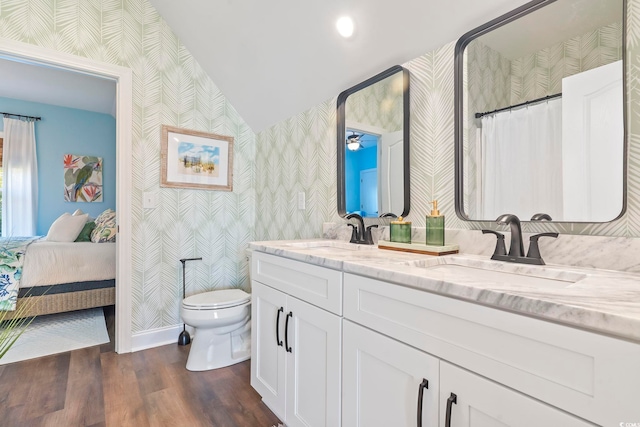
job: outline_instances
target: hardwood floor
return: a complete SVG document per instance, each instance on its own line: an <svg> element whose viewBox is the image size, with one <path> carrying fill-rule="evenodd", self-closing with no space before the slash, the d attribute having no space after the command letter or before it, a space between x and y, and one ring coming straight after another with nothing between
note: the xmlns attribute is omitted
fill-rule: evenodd
<svg viewBox="0 0 640 427"><path fill-rule="evenodd" d="M190 346L182 347L175 344L128 354L114 354L112 343L21 362L0 366L0 425L9 427L32 426L78 427L82 426L147 427L165 426L178 427L217 426L224 427L271 427L280 421L261 401L259 396L250 385L250 361L213 371L191 372L184 369Z"/></svg>

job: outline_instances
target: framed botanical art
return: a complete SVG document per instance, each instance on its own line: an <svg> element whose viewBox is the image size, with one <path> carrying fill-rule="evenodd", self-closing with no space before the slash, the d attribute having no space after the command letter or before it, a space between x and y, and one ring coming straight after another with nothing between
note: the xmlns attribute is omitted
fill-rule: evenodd
<svg viewBox="0 0 640 427"><path fill-rule="evenodd" d="M232 191L233 169L233 137L184 129L163 125L161 139L161 187L204 189L226 191Z"/></svg>
<svg viewBox="0 0 640 427"><path fill-rule="evenodd" d="M103 161L102 157L66 154L63 156L64 178L64 200L68 202L103 202L103 174Z"/></svg>

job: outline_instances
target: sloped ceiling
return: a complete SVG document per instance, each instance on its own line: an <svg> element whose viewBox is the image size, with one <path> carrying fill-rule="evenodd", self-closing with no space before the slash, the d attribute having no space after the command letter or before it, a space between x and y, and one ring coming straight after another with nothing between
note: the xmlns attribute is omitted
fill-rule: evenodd
<svg viewBox="0 0 640 427"><path fill-rule="evenodd" d="M318 0L182 0L150 0L154 6L251 128L257 132L338 95L342 91L394 65L404 63L456 39L469 30L523 4L525 0ZM356 31L351 39L343 39L335 30L335 22L341 15L350 15L355 21Z"/></svg>

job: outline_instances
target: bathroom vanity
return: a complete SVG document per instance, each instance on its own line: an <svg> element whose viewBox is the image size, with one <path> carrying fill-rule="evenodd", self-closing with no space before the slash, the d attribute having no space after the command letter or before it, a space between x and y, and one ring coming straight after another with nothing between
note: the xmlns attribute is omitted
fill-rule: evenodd
<svg viewBox="0 0 640 427"><path fill-rule="evenodd" d="M389 251L332 240L252 242L252 385L287 426L525 426L618 426L622 423L640 423L640 276L636 274L558 266L531 266L503 263L472 255L433 257Z"/></svg>

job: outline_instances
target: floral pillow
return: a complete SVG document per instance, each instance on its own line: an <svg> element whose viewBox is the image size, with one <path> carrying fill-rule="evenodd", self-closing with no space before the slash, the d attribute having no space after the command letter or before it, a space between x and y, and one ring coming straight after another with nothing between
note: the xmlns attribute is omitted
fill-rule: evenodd
<svg viewBox="0 0 640 427"><path fill-rule="evenodd" d="M116 225L116 212L111 209L107 209L98 216L95 220L95 227L91 233L91 241L95 243L111 242L115 242L117 230Z"/></svg>

